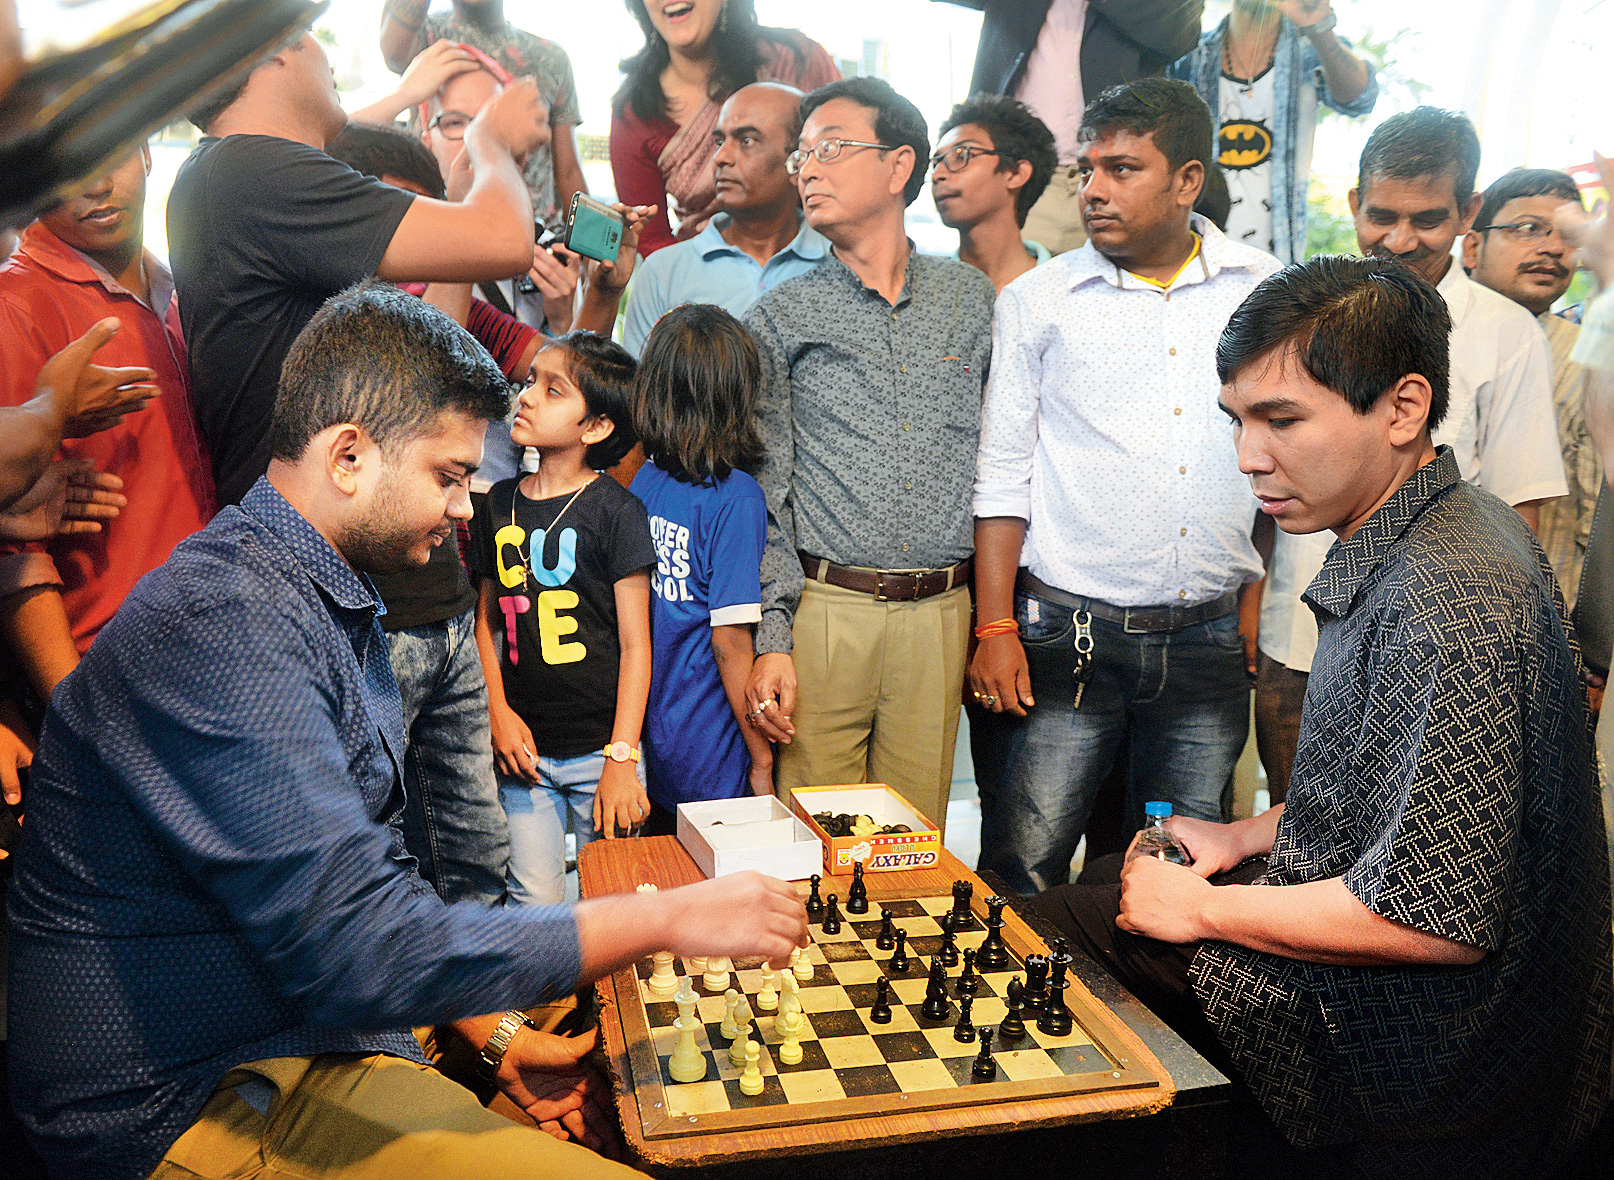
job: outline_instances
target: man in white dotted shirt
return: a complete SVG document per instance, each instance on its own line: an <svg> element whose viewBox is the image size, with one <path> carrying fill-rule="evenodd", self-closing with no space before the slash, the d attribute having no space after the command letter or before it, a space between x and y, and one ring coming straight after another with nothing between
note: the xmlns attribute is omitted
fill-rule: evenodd
<svg viewBox="0 0 1614 1180"><path fill-rule="evenodd" d="M1127 813L1138 821L1145 801L1169 800L1178 814L1219 820L1222 794L1247 735L1248 686L1237 614L1240 589L1260 576L1261 562L1249 538L1257 505L1239 471L1232 436L1217 410L1216 341L1235 308L1279 264L1271 255L1233 242L1192 211L1213 151L1210 112L1187 83L1151 77L1105 91L1087 108L1079 134L1086 244L1006 286L998 302L974 497L979 647L969 670L974 694L991 716L984 737L997 765L982 777L982 862L1022 892L1063 884L1097 790L1128 736Z"/></svg>
<svg viewBox="0 0 1614 1180"><path fill-rule="evenodd" d="M1553 365L1546 339L1528 310L1469 278L1452 256L1453 246L1473 222L1483 197L1474 190L1481 145L1466 116L1427 106L1390 116L1370 137L1360 157L1357 187L1349 195L1362 254L1402 261L1436 286L1452 317L1450 409L1434 436L1436 444L1451 444L1463 478L1513 505L1535 531L1541 502L1568 491L1552 393ZM1274 803L1283 801L1296 748L1305 690L1318 638L1316 619L1299 597L1322 568L1331 543L1324 534L1292 535L1278 532L1261 601L1255 713L1258 742Z"/></svg>

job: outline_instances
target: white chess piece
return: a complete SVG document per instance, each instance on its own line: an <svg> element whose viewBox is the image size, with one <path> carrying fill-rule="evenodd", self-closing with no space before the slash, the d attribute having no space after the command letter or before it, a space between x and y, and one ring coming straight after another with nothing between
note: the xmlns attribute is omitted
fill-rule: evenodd
<svg viewBox="0 0 1614 1180"><path fill-rule="evenodd" d="M739 1035L729 1047L729 1057L731 1064L739 1068L746 1064L748 1051L751 1045L748 1028L739 1030Z"/></svg>
<svg viewBox="0 0 1614 1180"><path fill-rule="evenodd" d="M679 979L679 987L673 998L678 1005L680 1015L674 1023L680 1034L679 1041L668 1063L669 1076L677 1083L689 1083L703 1080L707 1071L706 1059L696 1046L695 1035L700 1023L695 1015L698 998L686 977Z"/></svg>
<svg viewBox="0 0 1614 1180"><path fill-rule="evenodd" d="M781 1018L791 1012L801 1013L802 1009L799 993L799 985L794 975L787 971L782 978L783 985L776 1019Z"/></svg>
<svg viewBox="0 0 1614 1180"><path fill-rule="evenodd" d="M781 1015L783 1039L778 1049L778 1060L785 1064L792 1065L799 1064L803 1059L803 1051L799 1042L800 1034L805 1020L798 1011L792 1010Z"/></svg>
<svg viewBox="0 0 1614 1180"><path fill-rule="evenodd" d="M655 966L652 974L647 982L647 989L652 996L664 1000L674 995L678 988L678 979L673 970L674 955L669 951L659 951L654 953L653 959Z"/></svg>
<svg viewBox="0 0 1614 1180"><path fill-rule="evenodd" d="M726 1011L719 1029L721 1036L732 1040L738 1037L741 1024L738 1016L739 996L735 989L730 988L725 992Z"/></svg>
<svg viewBox="0 0 1614 1180"><path fill-rule="evenodd" d="M776 987L779 976L769 963L765 962L762 967L763 988L756 994L756 1007L760 1010L766 1012L775 1011L778 1007L778 992Z"/></svg>
<svg viewBox="0 0 1614 1180"><path fill-rule="evenodd" d="M719 956L708 957L706 968L703 977L703 984L708 991L717 991L728 987L731 966L730 961L727 957Z"/></svg>
<svg viewBox="0 0 1614 1180"><path fill-rule="evenodd" d="M691 977L698 975L704 975L708 966L708 956L690 956L685 961L685 965Z"/></svg>
<svg viewBox="0 0 1614 1180"><path fill-rule="evenodd" d="M742 1093L748 1096L756 1096L762 1094L764 1089L764 1081L760 1066L761 1045L747 1041L745 1067L739 1078L739 1087Z"/></svg>
<svg viewBox="0 0 1614 1180"><path fill-rule="evenodd" d="M737 1026L742 1027L749 1026L756 1017L746 995L742 991L738 997L735 1019Z"/></svg>
<svg viewBox="0 0 1614 1180"><path fill-rule="evenodd" d="M795 978L801 981L806 981L812 979L815 969L810 961L807 948L798 947L792 954L792 970Z"/></svg>

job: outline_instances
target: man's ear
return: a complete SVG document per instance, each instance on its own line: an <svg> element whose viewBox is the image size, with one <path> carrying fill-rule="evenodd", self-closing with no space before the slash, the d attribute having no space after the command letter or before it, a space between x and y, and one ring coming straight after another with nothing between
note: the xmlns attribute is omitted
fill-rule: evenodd
<svg viewBox="0 0 1614 1180"><path fill-rule="evenodd" d="M887 191L892 195L903 195L917 163L917 157L911 145L901 145L891 152L891 173ZM903 167L904 162L907 166Z"/></svg>
<svg viewBox="0 0 1614 1180"><path fill-rule="evenodd" d="M1347 201L1348 207L1353 219L1359 214L1361 201L1358 188L1354 186L1347 191Z"/></svg>
<svg viewBox="0 0 1614 1180"><path fill-rule="evenodd" d="M1471 272L1476 268L1478 264L1481 241L1481 235L1473 230L1470 230L1463 235L1462 242L1462 265L1466 271Z"/></svg>
<svg viewBox="0 0 1614 1180"><path fill-rule="evenodd" d="M379 450L360 426L352 423L340 423L324 429L311 441L309 449L315 452L323 463L326 476L341 494L351 497L358 494L371 465L379 460Z"/></svg>
<svg viewBox="0 0 1614 1180"><path fill-rule="evenodd" d="M1429 417L1432 399L1432 388L1427 379L1420 374L1412 373L1401 377L1384 395L1389 413L1388 436L1391 444L1398 447L1413 444L1425 431Z"/></svg>
<svg viewBox="0 0 1614 1180"><path fill-rule="evenodd" d="M1470 197L1462 211L1462 219L1463 231L1467 232L1473 224L1483 202L1483 193L1475 192Z"/></svg>
<svg viewBox="0 0 1614 1180"><path fill-rule="evenodd" d="M1197 202L1204 186L1205 176L1204 164L1197 160L1190 160L1178 172L1177 181L1179 188L1177 202L1179 206L1191 209Z"/></svg>
<svg viewBox="0 0 1614 1180"><path fill-rule="evenodd" d="M1017 193L1027 185L1031 178L1033 169L1029 161L1022 160L1018 162L1015 168L1007 175L1005 183L1007 188L1010 192Z"/></svg>

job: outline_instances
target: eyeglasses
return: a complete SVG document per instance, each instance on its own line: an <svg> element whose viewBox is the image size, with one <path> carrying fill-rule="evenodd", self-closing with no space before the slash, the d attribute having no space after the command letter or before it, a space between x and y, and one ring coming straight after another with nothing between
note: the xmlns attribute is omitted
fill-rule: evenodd
<svg viewBox="0 0 1614 1180"><path fill-rule="evenodd" d="M853 147L878 149L882 151L897 150L890 145L870 142L845 140L837 138L825 138L809 149L803 149L792 152L786 159L787 172L792 176L797 175L805 164L809 155L816 157L820 163L828 163L838 158L844 148Z"/></svg>
<svg viewBox="0 0 1614 1180"><path fill-rule="evenodd" d="M1497 223L1476 227L1476 232L1495 230L1501 231L1508 239L1517 242L1531 244L1543 242L1557 230L1554 222L1537 219L1523 219L1512 223Z"/></svg>
<svg viewBox="0 0 1614 1180"><path fill-rule="evenodd" d="M967 167L974 155L989 155L1007 158L1006 153L992 149L987 149L972 145L959 145L929 158L929 170L934 171L939 164L943 164L948 172L958 172Z"/></svg>
<svg viewBox="0 0 1614 1180"><path fill-rule="evenodd" d="M466 129L472 120L470 116L455 112L443 112L430 121L429 127L442 135L444 139L452 141L462 140Z"/></svg>

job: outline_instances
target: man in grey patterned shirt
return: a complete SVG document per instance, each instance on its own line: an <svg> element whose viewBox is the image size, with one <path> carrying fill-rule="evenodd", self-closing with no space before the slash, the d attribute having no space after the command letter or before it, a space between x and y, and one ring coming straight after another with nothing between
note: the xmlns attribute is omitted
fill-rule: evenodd
<svg viewBox="0 0 1614 1180"><path fill-rule="evenodd" d="M920 112L882 81L859 78L822 87L803 100L804 129L788 167L797 174L808 223L832 242L833 253L811 271L765 293L744 321L760 343L768 374L760 419L769 455L759 478L769 500L769 537L763 561L763 614L747 696L753 723L780 744L777 787L783 797L794 787L876 781L891 785L940 826L945 824L970 622L971 488L989 346L994 287L981 272L960 263L919 255L904 234L904 211L923 186L929 138Z"/></svg>
<svg viewBox="0 0 1614 1180"><path fill-rule="evenodd" d="M1449 314L1436 290L1397 262L1325 256L1267 279L1231 319L1218 351L1223 403L1238 435L1240 464L1267 512L1285 532L1332 531L1338 539L1305 596L1321 625L1287 803L1235 825L1173 818L1192 868L1142 856L1125 864L1117 887L1085 883L1041 894L1034 904L1232 1065L1295 1146L1326 1149L1355 1175L1520 1177L1558 1175L1609 1100L1611 1041L1609 874L1579 661L1545 557L1521 517L1497 497L1461 480L1452 450L1429 439L1447 407Z"/></svg>

